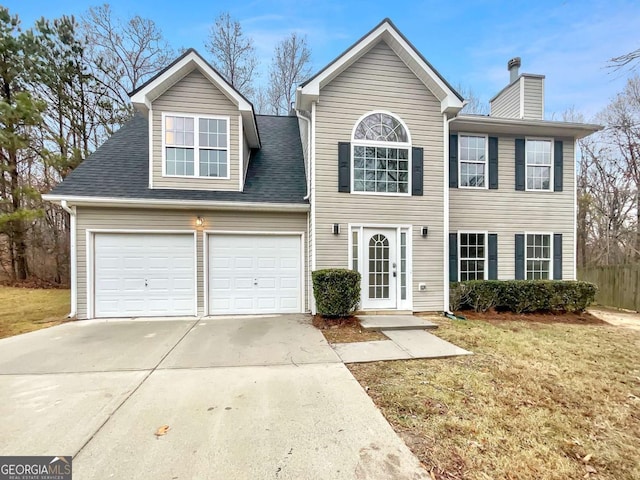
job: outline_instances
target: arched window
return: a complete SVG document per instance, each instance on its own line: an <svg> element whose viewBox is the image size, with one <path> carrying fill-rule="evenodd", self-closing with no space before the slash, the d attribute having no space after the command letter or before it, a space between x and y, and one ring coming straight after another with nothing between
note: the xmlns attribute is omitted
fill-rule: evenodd
<svg viewBox="0 0 640 480"><path fill-rule="evenodd" d="M375 112L367 115L358 122L354 128L352 141L353 149L353 190L359 192L409 194L410 162L410 151L411 143L409 133L402 121L391 114L384 112Z"/></svg>

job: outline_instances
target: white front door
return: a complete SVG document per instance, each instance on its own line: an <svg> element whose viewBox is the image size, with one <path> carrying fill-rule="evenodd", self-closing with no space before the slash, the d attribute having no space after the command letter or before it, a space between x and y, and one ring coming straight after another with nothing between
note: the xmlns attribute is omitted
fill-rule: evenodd
<svg viewBox="0 0 640 480"><path fill-rule="evenodd" d="M94 238L94 314L96 318L113 317L186 316L196 315L195 258L194 233L178 234L146 233L95 233Z"/></svg>
<svg viewBox="0 0 640 480"><path fill-rule="evenodd" d="M363 258L362 309L395 309L397 305L396 297L397 293L397 277L398 267L396 241L397 229L370 228L364 228L363 235L362 254Z"/></svg>
<svg viewBox="0 0 640 480"><path fill-rule="evenodd" d="M208 242L208 293L209 315L238 314L283 313L298 313L302 311L302 270L301 239L300 235L265 235L247 234L243 235L219 234L210 234Z"/></svg>

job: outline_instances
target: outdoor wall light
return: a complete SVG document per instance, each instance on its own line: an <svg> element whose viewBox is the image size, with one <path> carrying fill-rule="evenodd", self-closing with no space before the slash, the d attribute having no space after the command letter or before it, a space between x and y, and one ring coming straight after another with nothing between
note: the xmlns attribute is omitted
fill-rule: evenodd
<svg viewBox="0 0 640 480"><path fill-rule="evenodd" d="M334 235L339 235L340 233L340 224L336 223L334 223L333 226L332 231Z"/></svg>
<svg viewBox="0 0 640 480"><path fill-rule="evenodd" d="M196 227L203 227L204 225L204 218L201 216L197 216L195 221Z"/></svg>
<svg viewBox="0 0 640 480"><path fill-rule="evenodd" d="M424 226L423 226L421 231L422 237L427 237L428 235L428 227Z"/></svg>

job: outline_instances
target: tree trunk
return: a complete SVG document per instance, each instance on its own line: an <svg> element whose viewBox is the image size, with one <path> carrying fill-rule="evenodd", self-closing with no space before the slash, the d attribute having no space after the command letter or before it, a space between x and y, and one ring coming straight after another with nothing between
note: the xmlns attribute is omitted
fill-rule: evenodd
<svg viewBox="0 0 640 480"><path fill-rule="evenodd" d="M21 219L17 218L12 221L12 240L15 260L14 269L15 279L19 281L26 280L28 276L27 249L25 234L24 223ZM13 213L17 213L20 209L19 175L17 165L17 156L15 152L9 152L9 158L11 185L12 208Z"/></svg>
<svg viewBox="0 0 640 480"><path fill-rule="evenodd" d="M640 190L637 189L636 194L636 226L635 251L633 257L637 263L640 261ZM636 183L636 187L638 188L638 183Z"/></svg>

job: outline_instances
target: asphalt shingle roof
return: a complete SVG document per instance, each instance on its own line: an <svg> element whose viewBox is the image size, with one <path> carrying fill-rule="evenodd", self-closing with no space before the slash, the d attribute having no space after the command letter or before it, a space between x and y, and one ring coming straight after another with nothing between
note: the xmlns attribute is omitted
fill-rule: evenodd
<svg viewBox="0 0 640 480"><path fill-rule="evenodd" d="M60 184L50 192L54 195L146 199L257 202L280 203L307 203L303 198L306 194L305 168L297 118L290 116L269 116L257 115L256 119L260 133L262 149L252 151L243 192L210 191L175 189L149 189L148 122L142 115L136 115L116 132L78 167Z"/></svg>

